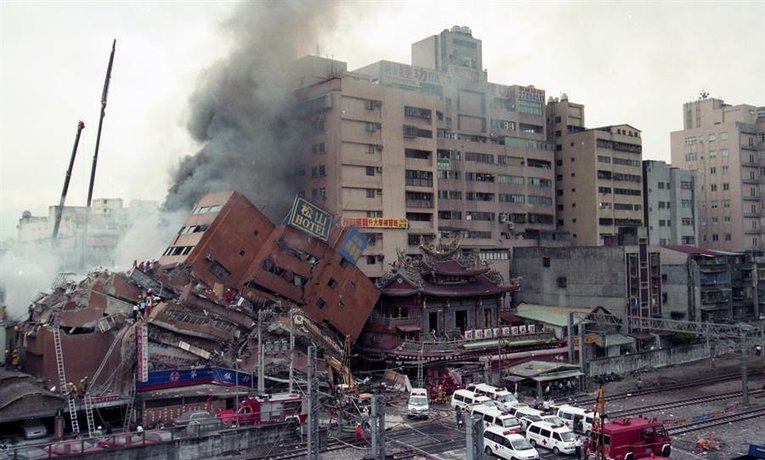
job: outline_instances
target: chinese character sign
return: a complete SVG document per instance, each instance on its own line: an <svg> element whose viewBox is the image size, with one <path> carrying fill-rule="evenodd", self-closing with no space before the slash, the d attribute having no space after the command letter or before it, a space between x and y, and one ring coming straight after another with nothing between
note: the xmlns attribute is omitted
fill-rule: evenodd
<svg viewBox="0 0 765 460"><path fill-rule="evenodd" d="M408 220L404 218L375 218L362 217L358 218L343 218L343 226L353 226L361 228L379 228L402 229L408 229L409 227Z"/></svg>
<svg viewBox="0 0 765 460"><path fill-rule="evenodd" d="M331 214L319 208L300 197L296 197L288 220L288 224L324 241L328 241L329 235L333 220Z"/></svg>

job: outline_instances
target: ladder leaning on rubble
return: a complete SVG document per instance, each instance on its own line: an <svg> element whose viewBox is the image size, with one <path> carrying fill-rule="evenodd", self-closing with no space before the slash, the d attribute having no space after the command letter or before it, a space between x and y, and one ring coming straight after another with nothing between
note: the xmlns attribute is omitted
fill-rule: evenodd
<svg viewBox="0 0 765 460"><path fill-rule="evenodd" d="M117 345L122 343L122 339L133 326L124 326L117 334L110 347L107 351L101 363L93 376L89 386L84 396L84 400L89 434L92 437L95 430L95 424L93 412L92 391L96 386L97 380L107 363ZM99 323L104 320L102 318ZM112 315L113 317L117 315Z"/></svg>
<svg viewBox="0 0 765 460"><path fill-rule="evenodd" d="M125 430L130 429L130 423L132 422L134 405L135 396L136 390L136 377L134 373L131 380L131 385L128 397L128 401L126 409L125 417L123 427Z"/></svg>
<svg viewBox="0 0 765 460"><path fill-rule="evenodd" d="M80 433L79 425L77 417L77 409L75 399L75 394L68 390L65 372L63 357L63 353L60 334L60 329L56 327L51 328L54 341L54 348L58 374L59 380L59 389L62 395L66 395L68 402L68 406L71 420L72 432L76 434Z"/></svg>

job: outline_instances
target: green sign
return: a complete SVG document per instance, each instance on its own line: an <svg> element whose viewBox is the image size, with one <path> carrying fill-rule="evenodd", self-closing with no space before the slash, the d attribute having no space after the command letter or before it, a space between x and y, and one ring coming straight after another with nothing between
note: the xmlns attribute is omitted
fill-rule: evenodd
<svg viewBox="0 0 765 460"><path fill-rule="evenodd" d="M446 159L442 158L437 160L437 166L438 170L447 170L451 169L450 166L450 159Z"/></svg>

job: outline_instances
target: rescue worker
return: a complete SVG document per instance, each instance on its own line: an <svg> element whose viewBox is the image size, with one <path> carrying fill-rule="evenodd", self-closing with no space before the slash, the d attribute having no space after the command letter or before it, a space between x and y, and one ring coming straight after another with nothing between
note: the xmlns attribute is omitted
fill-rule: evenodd
<svg viewBox="0 0 765 460"><path fill-rule="evenodd" d="M98 438L102 436L102 426L99 425L93 433L93 436Z"/></svg>
<svg viewBox="0 0 765 460"><path fill-rule="evenodd" d="M366 439L365 436L364 431L360 423L357 422L355 428L355 438L356 442L362 442L366 443Z"/></svg>

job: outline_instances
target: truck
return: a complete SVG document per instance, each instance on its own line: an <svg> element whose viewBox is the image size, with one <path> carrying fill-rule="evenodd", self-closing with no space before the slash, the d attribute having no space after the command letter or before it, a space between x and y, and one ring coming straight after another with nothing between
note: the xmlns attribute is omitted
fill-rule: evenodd
<svg viewBox="0 0 765 460"><path fill-rule="evenodd" d="M652 454L656 457L669 457L671 453L671 440L663 424L659 420L640 417L630 418L621 418L609 421L603 424L597 423L593 425L590 435L591 439L591 450L599 457L602 451L606 458L614 460L635 460L648 457Z"/></svg>
<svg viewBox="0 0 765 460"><path fill-rule="evenodd" d="M293 421L298 424L305 423L307 416L303 409L303 401L298 393L281 393L277 394L255 395L239 402L239 407L236 411L232 409L218 410L218 416L223 424L227 426L236 425L255 425L272 424Z"/></svg>

